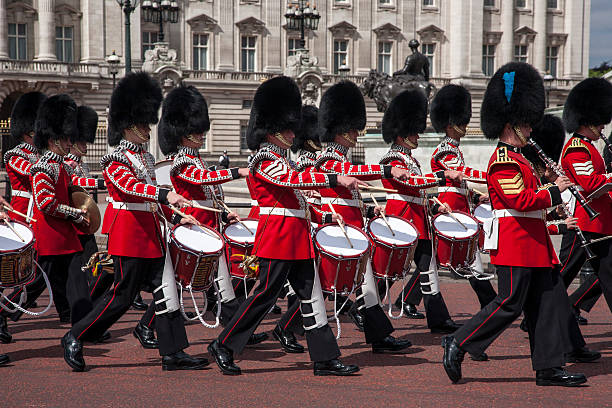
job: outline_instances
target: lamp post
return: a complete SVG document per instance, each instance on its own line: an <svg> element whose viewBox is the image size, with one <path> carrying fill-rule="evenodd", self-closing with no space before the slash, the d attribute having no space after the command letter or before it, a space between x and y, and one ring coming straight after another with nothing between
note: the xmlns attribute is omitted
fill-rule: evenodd
<svg viewBox="0 0 612 408"><path fill-rule="evenodd" d="M156 0L143 0L141 7L143 14L144 21L159 24L159 32L158 41L163 43L164 39L163 24L167 22L174 23L178 22L179 8L177 1L165 0L158 1Z"/></svg>
<svg viewBox="0 0 612 408"><path fill-rule="evenodd" d="M140 0L116 0L116 1L123 11L125 16L125 68L126 74L131 71L131 32L130 17L131 13L135 10Z"/></svg>
<svg viewBox="0 0 612 408"><path fill-rule="evenodd" d="M300 45L302 49L305 49L305 30L308 29L316 32L321 17L316 7L317 6L310 7L310 3L304 0L298 0L297 2L293 1L289 1L287 5L287 11L284 16L287 20L287 29L290 30L300 31Z"/></svg>
<svg viewBox="0 0 612 408"><path fill-rule="evenodd" d="M116 55L115 50L113 50L111 55L109 55L106 59L106 61L109 65L109 72L112 76L113 80L113 90L114 90L116 82L116 75L118 74L119 68L120 58Z"/></svg>
<svg viewBox="0 0 612 408"><path fill-rule="evenodd" d="M550 93L552 81L554 80L554 77L547 71L545 75L544 74L543 79L547 85L546 94L546 106L548 109L550 102Z"/></svg>

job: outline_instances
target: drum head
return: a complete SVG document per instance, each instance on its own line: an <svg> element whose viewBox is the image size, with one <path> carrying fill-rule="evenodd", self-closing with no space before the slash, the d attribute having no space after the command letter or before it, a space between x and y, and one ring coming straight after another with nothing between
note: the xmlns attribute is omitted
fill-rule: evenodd
<svg viewBox="0 0 612 408"><path fill-rule="evenodd" d="M203 232L199 227L191 225L180 225L174 229L173 233L174 239L182 245L196 252L205 253L212 253L220 251L223 247L223 241L219 235L213 230L205 226L200 227L208 231L207 233Z"/></svg>
<svg viewBox="0 0 612 408"><path fill-rule="evenodd" d="M474 217L476 217L479 221L483 223L487 220L491 219L492 217L492 209L490 203L483 203L479 205L474 209Z"/></svg>
<svg viewBox="0 0 612 408"><path fill-rule="evenodd" d="M11 226L13 226L19 235L23 238L24 242L3 222L0 225L0 253L3 252L17 251L29 245L34 240L33 231L27 226L18 222L11 222Z"/></svg>
<svg viewBox="0 0 612 408"><path fill-rule="evenodd" d="M381 217L374 218L369 224L368 227L370 234L378 240L390 245L402 246L411 244L416 241L418 237L418 233L411 223L399 217L391 216L386 216L387 220L393 232L393 234Z"/></svg>
<svg viewBox="0 0 612 408"><path fill-rule="evenodd" d="M441 214L436 216L433 221L434 227L438 232L445 236L455 238L468 238L478 233L478 220L462 212L453 212L453 215L467 228L465 228L457 222L450 216L446 214Z"/></svg>
<svg viewBox="0 0 612 408"><path fill-rule="evenodd" d="M157 185L162 186L172 186L172 184L170 176L170 172L173 161L169 160L164 160L156 163L155 168L155 174Z"/></svg>
<svg viewBox="0 0 612 408"><path fill-rule="evenodd" d="M253 244L255 240L255 233L257 229L258 225L258 220L254 219L244 219L240 220L252 231L252 233L247 230L244 226L239 223L228 224L224 231L224 236L228 239L235 242L242 243L248 243Z"/></svg>
<svg viewBox="0 0 612 408"><path fill-rule="evenodd" d="M349 225L344 226L353 246L352 248L338 225L328 225L320 228L315 235L315 240L321 249L333 255L352 256L360 255L369 249L369 241L366 235L360 230Z"/></svg>

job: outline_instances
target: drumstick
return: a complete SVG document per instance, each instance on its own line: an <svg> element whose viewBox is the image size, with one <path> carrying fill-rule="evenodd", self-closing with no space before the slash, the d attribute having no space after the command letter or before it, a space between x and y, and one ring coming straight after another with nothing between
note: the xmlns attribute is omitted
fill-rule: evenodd
<svg viewBox="0 0 612 408"><path fill-rule="evenodd" d="M346 238L351 248L353 248L354 247L348 235L344 226L340 220L341 219L337 219L337 222ZM338 215L333 206L330 202L329 204L328 204L333 214Z"/></svg>
<svg viewBox="0 0 612 408"><path fill-rule="evenodd" d="M247 225L240 220L238 220L238 224L239 223L252 235L254 235L253 231L247 227ZM222 201L221 200L217 200L217 202L221 204L225 209L228 213L233 211Z"/></svg>
<svg viewBox="0 0 612 408"><path fill-rule="evenodd" d="M418 179L431 180L435 181L439 181L442 179L435 177L430 177L419 175L410 175L409 178Z"/></svg>
<svg viewBox="0 0 612 408"><path fill-rule="evenodd" d="M12 226L8 220L4 219L3 220L4 222L22 242L25 242L24 238L18 233L16 229Z"/></svg>
<svg viewBox="0 0 612 408"><path fill-rule="evenodd" d="M190 200L190 206L196 208L209 211L216 212L221 212L223 211L215 208L203 206L192 200L191 202Z"/></svg>
<svg viewBox="0 0 612 408"><path fill-rule="evenodd" d="M450 216L450 217L458 223L466 230L468 230L468 228L451 212L446 213ZM433 197L434 201L436 201L439 205L444 206L444 205L437 197Z"/></svg>
<svg viewBox="0 0 612 408"><path fill-rule="evenodd" d="M23 217L28 221L36 222L37 220L22 213L13 209L9 208L9 207L5 205L3 206L6 211L12 212Z"/></svg>
<svg viewBox="0 0 612 408"><path fill-rule="evenodd" d="M381 210L380 214L383 220L389 229L393 236L395 236L395 234L387 220L386 217L383 210L382 212ZM379 205L376 199L372 193L370 193L370 195L375 205L375 206L379 207Z"/></svg>
<svg viewBox="0 0 612 408"><path fill-rule="evenodd" d="M197 219L191 215L186 214L178 209L172 205L169 205L172 211L184 218L191 220L196 227L197 227L203 232L211 236L216 238L216 236L202 227Z"/></svg>
<svg viewBox="0 0 612 408"><path fill-rule="evenodd" d="M483 184L487 184L487 180L486 179L482 179L467 177L463 177L464 182L465 181L469 181L474 183Z"/></svg>
<svg viewBox="0 0 612 408"><path fill-rule="evenodd" d="M359 185L359 188L365 190L375 191L393 193L398 193L398 190L381 187L365 185Z"/></svg>
<svg viewBox="0 0 612 408"><path fill-rule="evenodd" d="M476 193L484 196L488 196L488 194L481 191L477 189L473 188L471 188L472 191Z"/></svg>

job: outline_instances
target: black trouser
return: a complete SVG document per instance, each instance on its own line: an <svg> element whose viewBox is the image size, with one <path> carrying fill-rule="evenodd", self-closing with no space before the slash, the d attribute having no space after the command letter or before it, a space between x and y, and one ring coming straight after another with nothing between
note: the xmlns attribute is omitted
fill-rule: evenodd
<svg viewBox="0 0 612 408"><path fill-rule="evenodd" d="M93 268L88 268L85 272L88 278L90 295L93 303L95 302L103 295L105 291L111 288L114 281L114 278L113 274L106 272L103 268L99 268L96 276L93 275ZM95 235L91 234L86 235L79 235L79 239L83 248L82 257L82 264L83 266L87 264L91 256L99 250L95 239Z"/></svg>
<svg viewBox="0 0 612 408"><path fill-rule="evenodd" d="M151 292L161 284L164 262L164 258L141 258L113 256L115 283L112 291L107 291L101 299L95 305L93 310L82 319L73 325L72 332L77 339L92 338L98 338L118 320L130 307L136 295L143 285L147 291ZM159 351L162 356L172 354L188 347L188 343L182 316L178 310L173 312L156 315L149 309L143 316L140 322L149 325L155 315L155 328L159 344ZM164 296L161 290L153 294L154 301L161 301ZM161 310L165 307L162 301Z"/></svg>
<svg viewBox="0 0 612 408"><path fill-rule="evenodd" d="M53 293L54 303L57 311L60 316L70 315L71 321L73 325L92 310L92 304L88 289L87 280L81 269L81 252L59 255L39 256L38 262L43 270L47 272Z"/></svg>
<svg viewBox="0 0 612 408"><path fill-rule="evenodd" d="M571 284L578 274L586 261L586 254L575 231L569 230L563 235L559 254L560 266L560 270L566 289ZM570 295L570 302L576 308L580 308L588 312L592 308L599 298L602 293L602 288L596 272L580 285L580 286L575 292ZM594 236L584 231L583 234L588 241ZM596 243L589 247L594 252ZM590 264L595 268L594 264L597 260L593 259ZM607 241L603 241L604 246ZM608 241L607 246L611 245Z"/></svg>
<svg viewBox="0 0 612 408"><path fill-rule="evenodd" d="M474 277L467 279L476 294L480 305L481 309L490 303L497 295L497 294L490 281L491 280L480 280ZM479 256L479 254L476 255Z"/></svg>
<svg viewBox="0 0 612 408"><path fill-rule="evenodd" d="M259 282L252 295L243 302L232 319L218 337L219 342L236 353L242 352L250 337L276 301L287 279L300 300L307 301L314 297L322 297L321 293L312 293L316 277L312 259L304 260L286 260L260 259L259 266ZM323 326L305 331L311 361L325 361L336 358L341 355L334 336L329 326L326 322ZM313 312L312 305L308 303L301 303L301 314L309 314ZM306 317L303 324L308 327L315 325L315 317ZM321 316L326 320L326 316Z"/></svg>
<svg viewBox="0 0 612 408"><path fill-rule="evenodd" d="M455 332L454 336L462 349L473 355L480 355L512 323L524 312L528 328L533 369L538 370L561 366L565 363L564 354L575 349L571 336L573 332L569 327L572 317L566 293L558 273L551 268L531 268L507 266L496 266L498 278L498 287L499 293L495 299Z"/></svg>

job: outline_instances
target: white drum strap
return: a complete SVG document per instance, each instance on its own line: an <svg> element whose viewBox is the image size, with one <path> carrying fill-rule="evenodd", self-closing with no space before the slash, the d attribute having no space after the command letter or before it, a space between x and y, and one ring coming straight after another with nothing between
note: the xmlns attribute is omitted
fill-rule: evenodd
<svg viewBox="0 0 612 408"><path fill-rule="evenodd" d="M364 275L364 281L361 287L364 297L364 305L366 309L380 304L380 300L377 287L376 282L374 278L370 257L368 255L366 266L366 271Z"/></svg>
<svg viewBox="0 0 612 408"><path fill-rule="evenodd" d="M29 198L27 212L27 216L31 218L33 216L33 212L34 200L32 196Z"/></svg>
<svg viewBox="0 0 612 408"><path fill-rule="evenodd" d="M180 304L175 277L175 273L168 246L168 240L165 240L165 257L164 268L162 276L162 283L159 287L154 289L153 294L162 291L163 298L159 300L155 301L155 306L162 304L166 307L164 310L158 311L156 307L155 314L159 315L173 312L180 309ZM165 231L169 231L167 220L164 219L164 225Z"/></svg>
<svg viewBox="0 0 612 408"><path fill-rule="evenodd" d="M219 289L219 294L221 298L221 303L226 303L231 301L236 298L228 268L224 252L219 256L217 276L215 279Z"/></svg>
<svg viewBox="0 0 612 408"><path fill-rule="evenodd" d="M421 292L425 295L436 295L439 291L439 279L436 260L436 256L437 248L434 247L433 242L434 241L432 238L432 256L429 267L428 271L421 271L419 275L425 275L427 278L427 282L421 282L420 284ZM423 287L425 285L430 287L426 291Z"/></svg>
<svg viewBox="0 0 612 408"><path fill-rule="evenodd" d="M304 326L304 330L311 330L317 328L324 327L327 323L327 318L325 304L317 268L315 260L313 258L313 270L314 274L313 281L313 286L311 292L310 299L306 300L300 300L300 305L310 304L312 309L312 313L303 313L301 309L302 315L303 318L314 317L315 323L309 327Z"/></svg>
<svg viewBox="0 0 612 408"><path fill-rule="evenodd" d="M147 184L156 185L152 180L146 167L135 155L128 151L123 152L133 166L137 169L138 173L144 175Z"/></svg>

